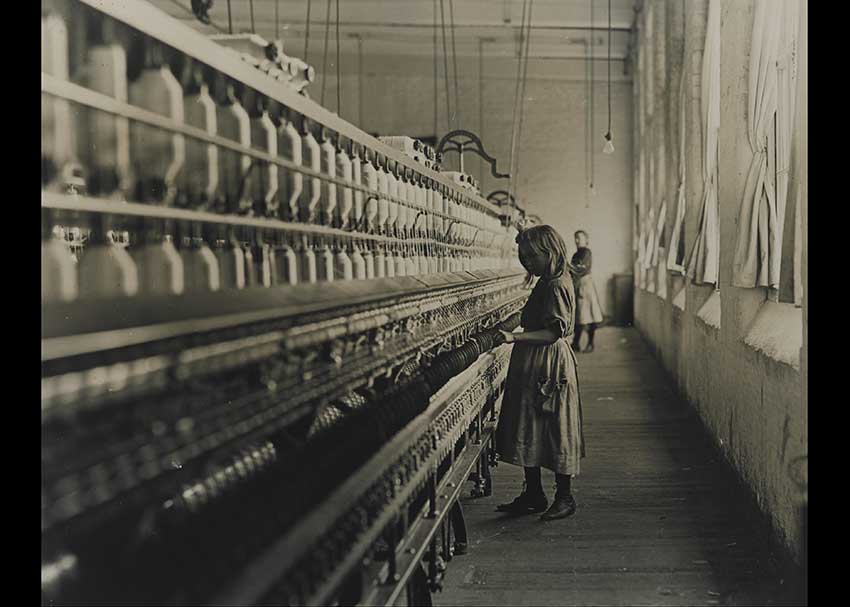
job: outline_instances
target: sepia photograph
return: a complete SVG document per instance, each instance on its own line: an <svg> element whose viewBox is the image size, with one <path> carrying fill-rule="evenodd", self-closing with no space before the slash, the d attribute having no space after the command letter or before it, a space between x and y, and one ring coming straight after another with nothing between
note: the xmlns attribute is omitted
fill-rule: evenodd
<svg viewBox="0 0 850 607"><path fill-rule="evenodd" d="M572 606L808 605L808 0L41 0L41 605Z"/></svg>

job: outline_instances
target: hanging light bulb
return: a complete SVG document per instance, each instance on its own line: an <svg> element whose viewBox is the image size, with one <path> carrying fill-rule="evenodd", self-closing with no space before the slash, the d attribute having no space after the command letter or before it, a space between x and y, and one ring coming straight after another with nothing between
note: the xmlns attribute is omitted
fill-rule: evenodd
<svg viewBox="0 0 850 607"><path fill-rule="evenodd" d="M608 54L607 63L608 73L607 77L608 83L608 130L604 136L605 142L602 152L608 155L614 154L615 149L612 141L611 130L611 39L612 35L611 18L611 0L608 0Z"/></svg>
<svg viewBox="0 0 850 607"><path fill-rule="evenodd" d="M607 132L604 137L606 141L603 148L602 152L609 155L614 153L615 150L610 132Z"/></svg>

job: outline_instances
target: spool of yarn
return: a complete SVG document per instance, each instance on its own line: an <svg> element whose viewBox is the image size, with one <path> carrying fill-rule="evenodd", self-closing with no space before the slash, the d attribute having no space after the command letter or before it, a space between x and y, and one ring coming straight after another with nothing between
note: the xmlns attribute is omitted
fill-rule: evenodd
<svg viewBox="0 0 850 607"><path fill-rule="evenodd" d="M515 313L503 321L497 324L495 328L506 331L511 332L515 330L520 324L521 320L521 313Z"/></svg>

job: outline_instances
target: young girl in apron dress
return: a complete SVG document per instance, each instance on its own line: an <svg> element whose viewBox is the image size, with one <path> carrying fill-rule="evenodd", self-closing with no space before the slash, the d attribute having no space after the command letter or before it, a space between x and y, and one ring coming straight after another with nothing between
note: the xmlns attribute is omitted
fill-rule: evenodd
<svg viewBox="0 0 850 607"><path fill-rule="evenodd" d="M511 357L496 435L496 449L502 461L524 467L525 487L521 495L509 503L500 505L497 510L514 514L543 513L542 520L562 519L576 512L576 503L571 493L571 477L579 473L581 460L585 455L581 409L575 357L568 340L572 335L574 324L575 296L565 242L551 226L541 225L524 230L517 238L520 262L531 275L540 277L522 312L521 325L525 331L517 333L501 332L506 343L515 343ZM541 466L555 472L557 485L554 501L550 508L541 484Z"/></svg>

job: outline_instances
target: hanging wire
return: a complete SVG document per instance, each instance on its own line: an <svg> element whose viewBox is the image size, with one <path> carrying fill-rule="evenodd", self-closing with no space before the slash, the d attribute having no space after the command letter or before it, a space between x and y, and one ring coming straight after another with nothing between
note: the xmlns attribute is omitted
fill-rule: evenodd
<svg viewBox="0 0 850 607"><path fill-rule="evenodd" d="M590 179L590 157L592 153L591 147L592 145L592 131L590 121L590 113L591 105L590 103L592 83L590 77L591 62L590 61L590 45L585 43L585 102L586 106L585 119L585 182L588 187L592 182ZM588 204L588 188L585 188L585 203Z"/></svg>
<svg viewBox="0 0 850 607"><path fill-rule="evenodd" d="M520 149L522 142L522 128L525 117L525 87L528 80L528 65L529 49L531 42L531 10L534 4L534 0L529 0L528 7L528 14L525 26L525 47L523 51L522 74L520 81L519 106L518 112L517 142L516 165L514 171L516 175L516 179L514 185L513 193L516 194L516 188L519 183L520 163L521 158Z"/></svg>
<svg viewBox="0 0 850 607"><path fill-rule="evenodd" d="M594 87L594 32L593 28L595 24L594 0L589 0L591 12L590 31L590 108L591 141L595 128ZM592 191L594 187L595 171L595 162L593 150L591 146L590 157L590 188Z"/></svg>
<svg viewBox="0 0 850 607"><path fill-rule="evenodd" d="M483 98L484 82L484 78L483 74L484 70L484 59L483 55L484 51L484 38L478 38L479 48L479 53L478 78L479 82L478 101L478 124L479 136L482 140L484 138L483 117L483 108L484 102ZM479 166L483 168L483 164L479 163Z"/></svg>
<svg viewBox="0 0 850 607"><path fill-rule="evenodd" d="M233 33L232 18L231 5L231 1L227 0L227 4L228 22L229 33L231 34Z"/></svg>
<svg viewBox="0 0 850 607"><path fill-rule="evenodd" d="M340 52L340 11L339 4L340 0L336 0L336 73L337 95L337 114L342 118L341 89L341 75Z"/></svg>
<svg viewBox="0 0 850 607"><path fill-rule="evenodd" d="M311 9L312 0L307 0L307 11L305 27L305 41L304 54L303 58L306 63L309 63L308 56L309 43L310 33Z"/></svg>
<svg viewBox="0 0 850 607"><path fill-rule="evenodd" d="M523 15L520 31L520 56L518 62L517 96L515 106L514 132L513 136L511 162L512 166L509 193L516 198L517 177L519 168L519 147L521 134L522 118L524 111L525 81L527 77L528 54L533 0L528 0L526 13L526 4L524 0Z"/></svg>
<svg viewBox="0 0 850 607"><path fill-rule="evenodd" d="M254 5L253 0L249 0L249 4L250 18L252 35L256 33L255 27L254 12Z"/></svg>
<svg viewBox="0 0 850 607"><path fill-rule="evenodd" d="M279 8L280 0L275 0L275 36L276 40L280 40L279 27Z"/></svg>
<svg viewBox="0 0 850 607"><path fill-rule="evenodd" d="M362 88L363 72L363 61L362 63L363 52L362 48L363 40L361 35L357 34L358 52L358 126L364 129L363 104Z"/></svg>
<svg viewBox="0 0 850 607"><path fill-rule="evenodd" d="M437 0L433 0L433 64L434 86L434 132L435 138L438 130L438 67L437 44Z"/></svg>
<svg viewBox="0 0 850 607"><path fill-rule="evenodd" d="M449 70L448 72L448 57L446 35L446 29L444 5L444 0L440 0L441 24L443 48L444 70L446 93L446 104L447 112L448 130L451 130L452 126L452 115L450 103Z"/></svg>
<svg viewBox="0 0 850 607"><path fill-rule="evenodd" d="M520 29L520 38L517 59L517 72L515 84L515 90L512 120L512 129L510 153L510 180L511 189L513 184L516 154L516 145L517 143L516 134L518 123L518 115L517 115L519 104L520 87L521 69L521 60L523 45L524 29L527 11L527 0L523 0L522 15Z"/></svg>
<svg viewBox="0 0 850 607"><path fill-rule="evenodd" d="M462 123L459 99L459 93L458 80L459 80L457 64L457 56L455 40L455 24L453 14L453 0L449 0L450 16L450 24L452 47L453 66L454 78L455 102L455 106L456 118L455 122L459 127Z"/></svg>
<svg viewBox="0 0 850 607"><path fill-rule="evenodd" d="M325 103L325 97L328 69L328 47L330 31L330 18L331 4L332 0L327 0L326 22L324 42L322 77L322 84L320 102L323 107Z"/></svg>
<svg viewBox="0 0 850 607"><path fill-rule="evenodd" d="M608 52L607 67L608 75L607 73L608 89L608 126L607 133L610 138L611 130L611 56L611 39L612 35L611 14L611 0L608 0Z"/></svg>
<svg viewBox="0 0 850 607"><path fill-rule="evenodd" d="M527 73L530 45L532 16L533 0L529 0L527 27L525 38L525 48L521 86L521 91L519 111L519 123L517 135L517 146L521 141L522 131L525 113L524 108L526 95ZM519 174L521 156L517 152L516 167L517 183ZM514 188L514 193L516 192L516 188Z"/></svg>

